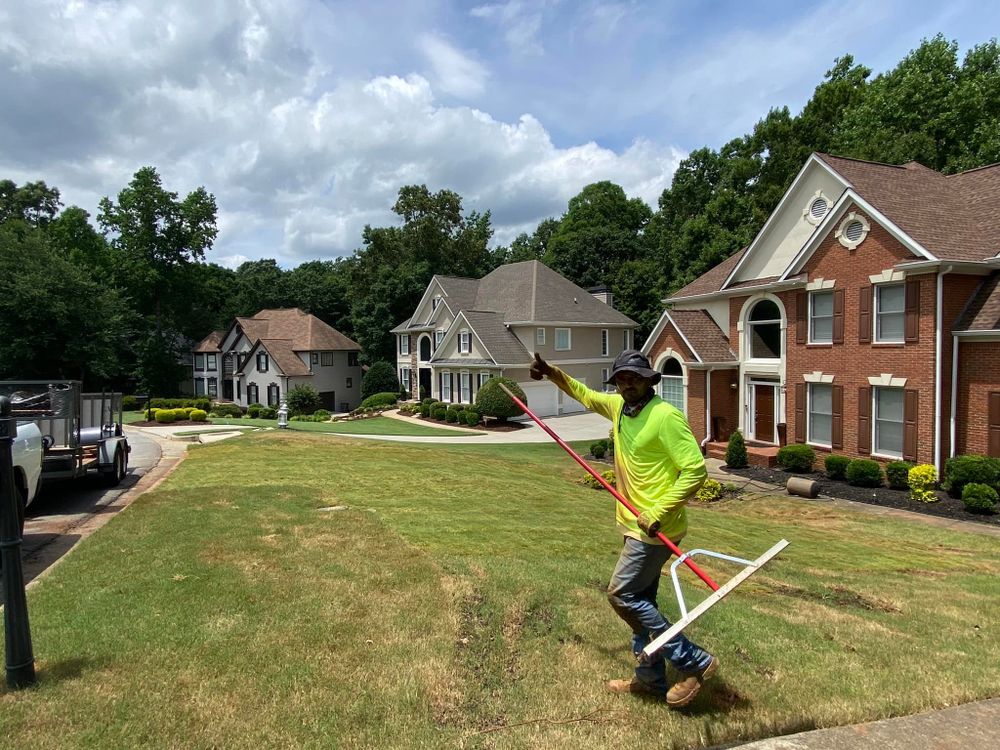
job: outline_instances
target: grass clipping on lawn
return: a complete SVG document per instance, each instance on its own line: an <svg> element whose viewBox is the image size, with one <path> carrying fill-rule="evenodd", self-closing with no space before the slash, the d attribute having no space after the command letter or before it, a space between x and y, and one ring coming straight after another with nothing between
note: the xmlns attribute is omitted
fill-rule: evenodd
<svg viewBox="0 0 1000 750"><path fill-rule="evenodd" d="M814 502L762 497L691 509L686 548L702 546L752 559L785 536L792 546L694 625L688 636L720 656L722 667L688 711L671 713L661 702L605 693L602 682L631 672L627 630L608 605L604 590L622 541L613 524L613 499L577 484L579 469L555 446L445 446L351 441L306 433L270 432L197 447L160 488L143 496L30 589L29 607L39 680L36 689L0 692L0 745L15 747L494 747L513 748L698 747L906 714L1000 694L995 616L1000 564L995 539L836 510ZM689 606L708 593L699 580L684 574ZM737 571L723 563L706 562L709 574L723 582ZM659 599L676 615L666 580Z"/></svg>

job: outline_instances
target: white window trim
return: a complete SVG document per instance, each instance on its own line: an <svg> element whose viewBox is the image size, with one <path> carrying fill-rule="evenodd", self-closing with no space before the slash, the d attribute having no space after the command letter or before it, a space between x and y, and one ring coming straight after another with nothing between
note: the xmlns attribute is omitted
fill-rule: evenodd
<svg viewBox="0 0 1000 750"><path fill-rule="evenodd" d="M882 373L879 377L869 376L868 379L869 384L874 387L881 387L904 388L907 382L907 378L903 377L896 377L890 373Z"/></svg>
<svg viewBox="0 0 1000 750"><path fill-rule="evenodd" d="M554 347L555 351L570 351L572 348L572 329L568 328L555 328ZM559 347L559 335L560 331L566 331L566 347Z"/></svg>
<svg viewBox="0 0 1000 750"><path fill-rule="evenodd" d="M850 212L841 222L835 233L835 236L842 246L852 251L858 247L867 237L870 231L870 225L866 218L856 212ZM846 228L855 221L859 221L862 226L862 232L860 236L857 240L851 240L846 237Z"/></svg>
<svg viewBox="0 0 1000 750"><path fill-rule="evenodd" d="M440 344L443 340L445 335L445 329L436 329L434 337L434 346L432 351L436 351Z"/></svg>
<svg viewBox="0 0 1000 750"><path fill-rule="evenodd" d="M409 342L409 334L402 334L399 338L399 353L402 355L410 355Z"/></svg>
<svg viewBox="0 0 1000 750"><path fill-rule="evenodd" d="M811 373L807 373L803 374L803 380L808 383L813 383L832 384L835 378L834 374L829 374L818 371L814 371Z"/></svg>
<svg viewBox="0 0 1000 750"><path fill-rule="evenodd" d="M463 354L467 354L471 352L471 332L467 329L462 329L459 333L459 353Z"/></svg>
<svg viewBox="0 0 1000 750"><path fill-rule="evenodd" d="M615 392L615 388L613 384L606 383L610 376L610 368L602 368L601 373L601 380L604 393L610 393Z"/></svg>
<svg viewBox="0 0 1000 750"><path fill-rule="evenodd" d="M478 372L477 375L477 390L481 388L490 378L491 376L489 372Z"/></svg>
<svg viewBox="0 0 1000 750"><path fill-rule="evenodd" d="M536 338L535 336L536 345L544 346L546 342L546 328L540 327L536 329Z"/></svg>
<svg viewBox="0 0 1000 750"><path fill-rule="evenodd" d="M623 329L623 351L630 349L630 329Z"/></svg>
<svg viewBox="0 0 1000 750"><path fill-rule="evenodd" d="M903 401L902 429L902 444L899 453L894 453L880 452L877 441L878 435L878 394L880 390L885 389L897 390L902 392L903 388L901 386L889 385L877 385L872 389L870 410L871 418L871 442L872 456L894 460L902 460L905 443L905 393Z"/></svg>
<svg viewBox="0 0 1000 750"><path fill-rule="evenodd" d="M610 342L610 334L609 329L601 329L601 356L605 357L609 356Z"/></svg>
<svg viewBox="0 0 1000 750"><path fill-rule="evenodd" d="M833 450L832 449L832 419L833 415L832 410L832 386L828 384L832 383L832 375L829 381L816 381L810 382L806 389L807 393L806 400L807 400L805 412L806 414L806 444L813 445ZM812 405L813 395L812 388L817 385L821 385L831 387L831 431L830 442L826 443L810 440L812 421Z"/></svg>
<svg viewBox="0 0 1000 750"><path fill-rule="evenodd" d="M821 223L824 218L828 215L833 206L833 202L824 194L822 190L817 190L807 201L802 213L805 220L809 223L815 226ZM823 199L826 203L826 209L820 217L813 216L811 209L812 205L818 199Z"/></svg>
<svg viewBox="0 0 1000 750"><path fill-rule="evenodd" d="M467 371L461 371L459 381L459 403L471 403L472 399L472 381L471 374Z"/></svg>
<svg viewBox="0 0 1000 750"><path fill-rule="evenodd" d="M896 345L905 343L906 301L905 283L897 282L885 284L875 284L872 303L872 324L873 328L871 336L873 344L892 344ZM878 337L879 329L879 304L882 290L890 287L897 288L901 288L903 292L903 308L901 312L892 314L902 314L903 318L903 330L900 338L896 339L883 339Z"/></svg>
<svg viewBox="0 0 1000 750"><path fill-rule="evenodd" d="M454 403L451 385L451 371L442 371L439 373L440 379L439 381L441 390L440 399L442 402L449 403ZM447 383L448 389L447 399L444 392L445 387L445 383Z"/></svg>
<svg viewBox="0 0 1000 750"><path fill-rule="evenodd" d="M831 312L829 318L831 324L829 340L817 340L813 338L814 331L814 327L813 323L816 318L814 311L814 301L817 295L821 294L826 295L830 295L832 303L834 300L833 290L808 291L808 332L807 343L812 344L832 344L834 339L833 332L833 324L835 317L833 306L831 306Z"/></svg>

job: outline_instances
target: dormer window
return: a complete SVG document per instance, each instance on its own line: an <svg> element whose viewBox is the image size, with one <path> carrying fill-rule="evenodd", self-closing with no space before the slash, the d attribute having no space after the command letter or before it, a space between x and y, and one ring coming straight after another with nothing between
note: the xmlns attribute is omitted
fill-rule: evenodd
<svg viewBox="0 0 1000 750"><path fill-rule="evenodd" d="M462 329L459 334L459 353L465 354L471 352L471 333L466 329Z"/></svg>
<svg viewBox="0 0 1000 750"><path fill-rule="evenodd" d="M435 295L432 300L432 311L436 311L441 301L441 295Z"/></svg>
<svg viewBox="0 0 1000 750"><path fill-rule="evenodd" d="M258 353L257 358L257 371L263 373L268 372L269 365L268 356L266 353Z"/></svg>
<svg viewBox="0 0 1000 750"><path fill-rule="evenodd" d="M434 346L435 350L437 349L444 337L445 333L444 329L439 329L435 331L435 342Z"/></svg>

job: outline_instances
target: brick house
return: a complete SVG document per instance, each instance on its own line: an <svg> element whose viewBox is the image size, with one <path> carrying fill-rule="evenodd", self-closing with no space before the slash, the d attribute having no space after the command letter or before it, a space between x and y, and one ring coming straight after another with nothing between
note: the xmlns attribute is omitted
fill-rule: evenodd
<svg viewBox="0 0 1000 750"><path fill-rule="evenodd" d="M291 388L301 384L311 385L320 395L323 408L332 411L348 411L357 407L360 401L362 371L359 362L360 345L316 317L297 308L263 310L250 317L237 317L227 330L213 331L193 348L194 394L247 406L253 402L277 407Z"/></svg>
<svg viewBox="0 0 1000 750"><path fill-rule="evenodd" d="M728 436L737 427L758 450L758 464L785 442L807 443L823 451L886 461L900 459L942 466L948 456L970 453L1000 456L1000 184L1000 164L946 176L915 163L896 166L813 153L752 243L664 301L667 308L643 349L663 374L663 395L685 411L695 434L710 455L722 456Z"/></svg>
<svg viewBox="0 0 1000 750"><path fill-rule="evenodd" d="M593 389L601 389L616 355L633 345L635 322L614 308L611 292L605 286L585 290L536 260L502 265L480 279L434 275L410 318L391 330L396 338L396 365L402 387L414 394L452 403L474 403L479 389L491 376L508 376L523 388L531 410L542 417L584 411L583 406L560 391L549 381L531 381L528 372L534 351Z"/></svg>

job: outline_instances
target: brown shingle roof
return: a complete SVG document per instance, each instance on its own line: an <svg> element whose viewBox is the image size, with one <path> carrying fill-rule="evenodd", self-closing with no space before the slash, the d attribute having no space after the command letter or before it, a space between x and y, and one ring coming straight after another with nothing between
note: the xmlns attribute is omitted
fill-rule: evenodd
<svg viewBox="0 0 1000 750"><path fill-rule="evenodd" d="M504 319L500 313L479 311L463 311L464 316L484 346L497 364L508 365L524 363L526 365L532 360L532 356L517 337L504 324Z"/></svg>
<svg viewBox="0 0 1000 750"><path fill-rule="evenodd" d="M225 330L217 330L212 332L198 343L192 351L199 353L206 352L221 352L220 345L226 332Z"/></svg>
<svg viewBox="0 0 1000 750"><path fill-rule="evenodd" d="M360 350L361 346L316 317L297 308L269 309L262 310L250 318L236 318L247 337L252 343L262 339L289 341L292 351L345 350Z"/></svg>
<svg viewBox="0 0 1000 750"><path fill-rule="evenodd" d="M995 273L985 279L971 299L966 309L954 327L954 331L977 331L1000 330L1000 273Z"/></svg>
<svg viewBox="0 0 1000 750"><path fill-rule="evenodd" d="M745 253L748 248L742 248L727 259L706 272L690 283L673 294L667 299L673 299L703 295L719 291L729 274Z"/></svg>
<svg viewBox="0 0 1000 750"><path fill-rule="evenodd" d="M263 339L259 341L259 346L267 351L271 358L286 376L308 376L312 374L309 368L297 354L288 340L280 339Z"/></svg>
<svg viewBox="0 0 1000 750"><path fill-rule="evenodd" d="M1000 225L994 220L991 231L984 232L981 226L982 217L976 212L986 202L989 189L1000 179L992 173L996 166L976 171L984 174L966 173L949 177L914 162L898 166L862 161L819 153L815 155L847 180L858 194L882 213L934 256L944 260L978 261L997 254L1000 250L997 239Z"/></svg>
<svg viewBox="0 0 1000 750"><path fill-rule="evenodd" d="M730 362L736 362L737 358L730 349L728 338L705 310L669 310L667 314L679 331L687 340L701 361L709 363Z"/></svg>

